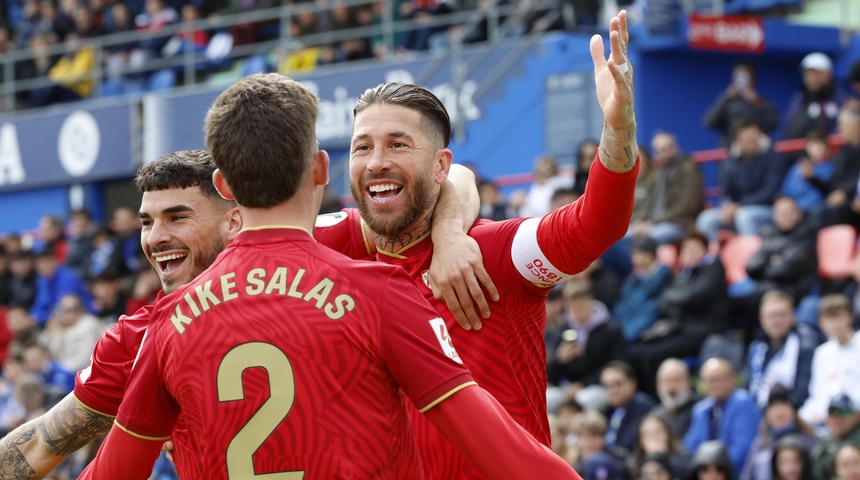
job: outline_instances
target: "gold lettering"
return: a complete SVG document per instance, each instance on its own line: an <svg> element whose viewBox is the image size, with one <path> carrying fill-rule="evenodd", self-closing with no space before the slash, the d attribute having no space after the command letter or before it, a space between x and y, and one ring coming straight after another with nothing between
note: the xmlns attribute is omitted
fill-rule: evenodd
<svg viewBox="0 0 860 480"><path fill-rule="evenodd" d="M295 298L302 298L304 294L302 292L298 291L298 287L299 283L303 277L305 270L300 268L296 273L296 275L291 283L290 288L287 294L288 295Z"/></svg>
<svg viewBox="0 0 860 480"><path fill-rule="evenodd" d="M190 293L186 293L183 297L194 315L195 318L199 316L201 312L199 308L193 300L193 299Z"/></svg>
<svg viewBox="0 0 860 480"><path fill-rule="evenodd" d="M247 275L247 283L249 284L246 288L246 294L251 295L257 295L261 293L264 287L264 283L262 279L267 274L263 268L256 268L249 271Z"/></svg>
<svg viewBox="0 0 860 480"><path fill-rule="evenodd" d="M286 293L287 273L287 268L282 266L277 267L265 290L265 294L270 295L274 290L278 290L279 295L284 295Z"/></svg>
<svg viewBox="0 0 860 480"><path fill-rule="evenodd" d="M201 307L204 312L209 310L210 306L218 305L222 302L211 291L212 280L210 279L203 284L196 287L195 290L196 295Z"/></svg>
<svg viewBox="0 0 860 480"><path fill-rule="evenodd" d="M186 330L185 325L190 325L193 319L183 314L178 303L175 307L175 314L171 316L170 320L180 335Z"/></svg>
<svg viewBox="0 0 860 480"><path fill-rule="evenodd" d="M321 280L304 296L304 300L307 301L316 300L316 308L322 308L334 285L334 282L326 277Z"/></svg>
<svg viewBox="0 0 860 480"><path fill-rule="evenodd" d="M355 301L349 294L339 294L332 303L327 304L324 310L326 314L330 319L335 320L342 318L347 311L351 312L355 306Z"/></svg>
<svg viewBox="0 0 860 480"><path fill-rule="evenodd" d="M238 297L238 293L232 291L235 287L235 283L234 279L235 275L235 272L230 272L220 277L220 281L222 296L224 302L234 299Z"/></svg>

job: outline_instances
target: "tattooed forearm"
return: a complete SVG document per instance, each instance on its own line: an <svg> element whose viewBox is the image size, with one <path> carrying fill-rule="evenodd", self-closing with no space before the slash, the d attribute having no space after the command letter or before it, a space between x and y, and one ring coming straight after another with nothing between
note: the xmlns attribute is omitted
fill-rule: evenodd
<svg viewBox="0 0 860 480"><path fill-rule="evenodd" d="M600 159L604 166L611 170L621 172L630 170L635 166L638 155L638 148L635 138L635 124L631 129L626 129L620 132L613 129L605 122L603 132L600 144Z"/></svg>
<svg viewBox="0 0 860 480"><path fill-rule="evenodd" d="M13 479L23 479L27 480L43 478L36 475L36 471L31 466L18 447L24 444L33 441L36 435L36 429L32 422L19 428L12 432L5 438L0 445L0 480Z"/></svg>
<svg viewBox="0 0 860 480"><path fill-rule="evenodd" d="M88 443L94 438L107 433L112 425L113 419L96 413L84 408L72 397L68 396L55 407L44 417L44 421L39 423L40 431L49 453L59 456L67 456Z"/></svg>

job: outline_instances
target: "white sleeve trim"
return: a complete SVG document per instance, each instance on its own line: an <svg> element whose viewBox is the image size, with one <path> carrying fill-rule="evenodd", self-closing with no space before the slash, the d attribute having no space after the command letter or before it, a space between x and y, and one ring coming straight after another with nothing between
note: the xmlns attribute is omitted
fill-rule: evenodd
<svg viewBox="0 0 860 480"><path fill-rule="evenodd" d="M511 259L518 272L529 282L540 287L550 288L572 276L561 271L550 262L540 248L537 239L537 231L541 218L532 218L524 221L519 226L512 243L511 252Z"/></svg>

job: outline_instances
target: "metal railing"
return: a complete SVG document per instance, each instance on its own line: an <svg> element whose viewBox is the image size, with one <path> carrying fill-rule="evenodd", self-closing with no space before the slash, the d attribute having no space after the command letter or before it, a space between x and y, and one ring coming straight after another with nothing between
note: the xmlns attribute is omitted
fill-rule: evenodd
<svg viewBox="0 0 860 480"><path fill-rule="evenodd" d="M227 62L256 55L274 56L283 59L304 48L325 46L348 40L377 38L380 42L387 57L399 56L395 42L396 36L418 30L461 26L460 34L450 35L449 43L451 51L458 51L465 36L482 23L486 23L488 38L492 41L513 34L518 21L535 12L560 11L559 0L540 0L500 5L492 0L490 8L460 11L419 19L394 21L394 0L381 0L383 14L380 22L376 24L291 37L290 26L294 16L310 13L321 14L331 8L312 2L213 17L192 22L171 24L154 34L144 31L125 32L84 39L79 42L80 48L93 47L94 67L89 73L76 77L75 81L93 81L93 98L99 98L102 80L111 76L127 76L145 74L165 69L173 69L182 73L180 85L193 85L199 80L200 70L214 62L204 53L187 47L184 52L166 58L154 56L138 66L125 66L109 72L105 60L112 49L145 41L166 41L182 32L189 34L196 31L219 32L246 25L262 24L278 30L278 37L248 44L235 45L217 62ZM70 52L70 44L59 43L43 48L39 54L31 48L5 52L0 59L4 80L0 94L7 98L7 110L15 110L15 101L8 102L21 92L52 86L57 84L47 76L25 79L16 78L16 67L23 62L35 61L41 55L56 57ZM353 7L378 3L374 0L340 0L339 6Z"/></svg>

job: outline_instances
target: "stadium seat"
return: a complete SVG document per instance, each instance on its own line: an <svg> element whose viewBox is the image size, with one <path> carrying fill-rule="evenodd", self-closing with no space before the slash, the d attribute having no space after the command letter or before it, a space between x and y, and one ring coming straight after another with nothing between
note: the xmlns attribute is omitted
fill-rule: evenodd
<svg viewBox="0 0 860 480"><path fill-rule="evenodd" d="M853 272L857 234L853 226L847 225L834 225L820 229L817 239L817 249L819 274L822 278L831 279L845 279L850 278Z"/></svg>
<svg viewBox="0 0 860 480"><path fill-rule="evenodd" d="M678 258L678 250L676 246L671 244L662 244L658 246L656 255L658 262L669 267L671 271L676 271Z"/></svg>
<svg viewBox="0 0 860 480"><path fill-rule="evenodd" d="M720 258L726 271L726 280L729 285L735 284L748 278L746 271L746 266L753 254L761 248L762 240L758 235L748 235L746 236L736 236L729 239L722 247L720 251Z"/></svg>

